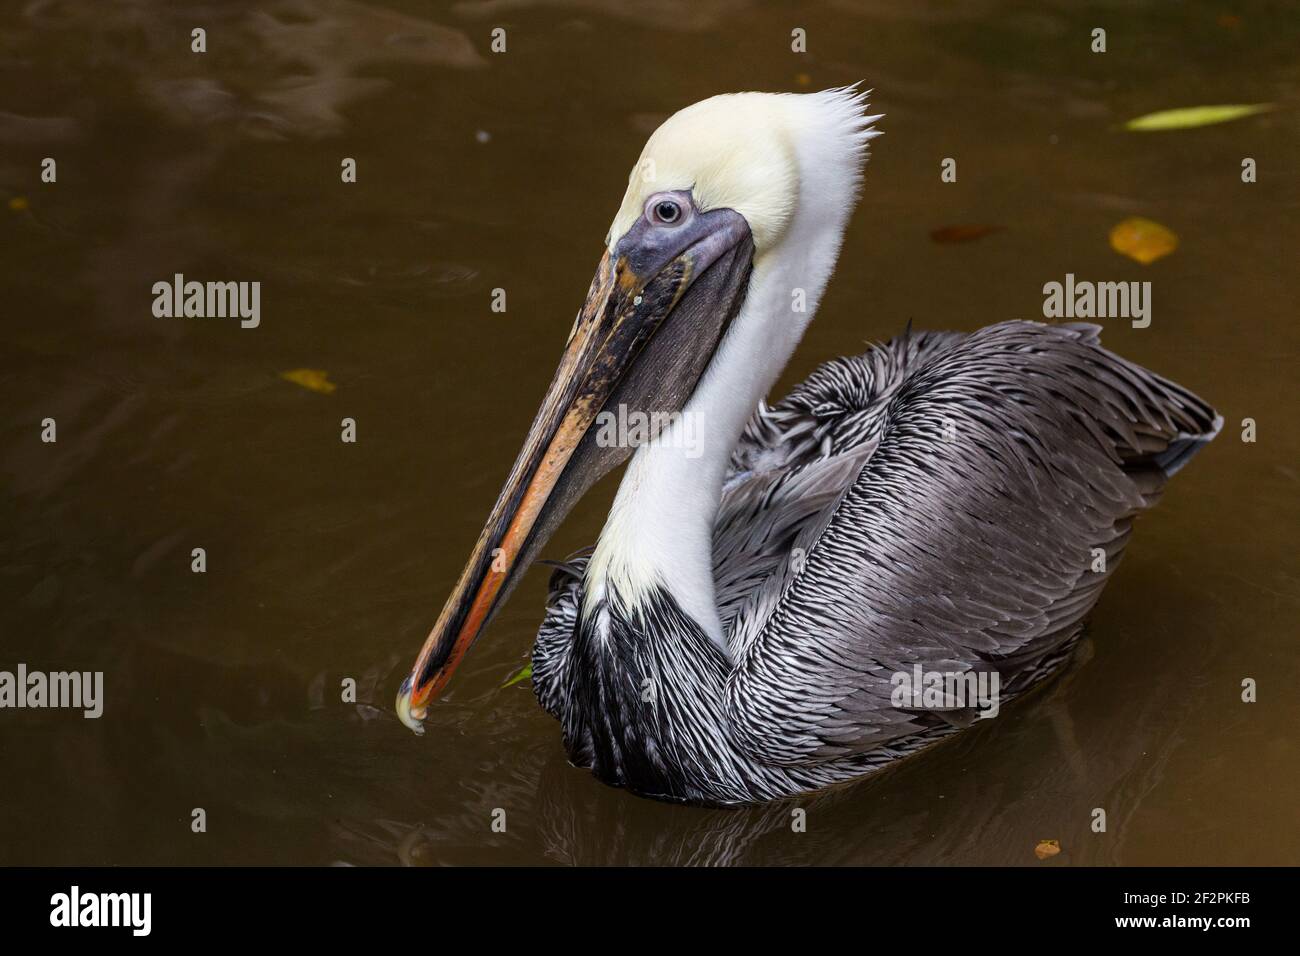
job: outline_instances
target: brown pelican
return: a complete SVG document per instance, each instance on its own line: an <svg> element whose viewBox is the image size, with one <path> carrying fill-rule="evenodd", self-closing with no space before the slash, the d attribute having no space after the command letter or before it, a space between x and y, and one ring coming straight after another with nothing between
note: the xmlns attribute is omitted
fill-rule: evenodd
<svg viewBox="0 0 1300 956"><path fill-rule="evenodd" d="M607 248L546 396L468 563L397 697L398 715L412 729L558 523L596 478L631 456L608 519L594 549L559 566L532 655L532 679L541 705L560 721L569 758L610 784L665 800L718 804L765 801L859 777L969 725L981 713L953 682L937 700L897 696L898 674L995 675L1005 703L1062 666L1124 549L1134 517L1221 424L1213 409L1188 391L1103 349L1097 326L1006 322L969 334L908 332L861 355L830 361L771 408L762 403L811 319L832 273L874 132L862 92L839 89L808 95L746 93L711 98L673 115L649 138L606 240ZM604 426L635 420L649 426L622 431Z"/></svg>

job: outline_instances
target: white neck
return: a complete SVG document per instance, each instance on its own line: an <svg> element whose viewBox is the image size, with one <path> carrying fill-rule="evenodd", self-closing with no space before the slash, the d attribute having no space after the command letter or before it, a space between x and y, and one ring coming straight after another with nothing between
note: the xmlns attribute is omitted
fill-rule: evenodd
<svg viewBox="0 0 1300 956"><path fill-rule="evenodd" d="M587 571L585 608L589 610L611 590L635 609L653 586L663 587L725 654L726 642L716 604L712 567L713 528L727 466L744 427L789 360L814 313L834 267L857 188L861 160L860 143L839 162L828 160L825 140L809 136L806 156L800 154L801 186L794 214L779 243L756 258L746 299L678 420L633 454Z"/></svg>

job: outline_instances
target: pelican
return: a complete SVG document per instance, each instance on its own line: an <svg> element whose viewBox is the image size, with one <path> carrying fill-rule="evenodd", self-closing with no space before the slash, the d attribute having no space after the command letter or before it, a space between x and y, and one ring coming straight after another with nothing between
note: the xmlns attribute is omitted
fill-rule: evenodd
<svg viewBox="0 0 1300 956"><path fill-rule="evenodd" d="M476 545L396 699L399 719L418 733L432 701L560 521L599 476L628 463L598 542L557 567L532 656L532 682L539 701L560 723L569 760L606 783L661 800L711 805L755 803L790 797L870 774L972 724L983 712L953 682L936 701L897 697L900 673L995 677L1004 704L1061 669L1125 547L1135 515L1154 503L1166 482L1222 425L1214 410L1189 391L1102 348L1098 326L1008 321L970 333L907 331L864 354L827 361L776 405L764 401L812 318L833 271L879 116L866 115L867 94L852 87L802 95L746 93L713 97L674 114L649 138L606 238L606 249L536 418ZM634 419L651 424L638 431L605 426Z"/></svg>

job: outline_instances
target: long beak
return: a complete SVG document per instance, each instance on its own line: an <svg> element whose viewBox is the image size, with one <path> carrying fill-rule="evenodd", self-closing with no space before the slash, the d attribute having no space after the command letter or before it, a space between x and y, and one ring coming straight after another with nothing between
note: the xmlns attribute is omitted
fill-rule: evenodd
<svg viewBox="0 0 1300 956"><path fill-rule="evenodd" d="M626 397L628 382L634 379L647 385L665 374L628 374L670 316L672 326L683 324L674 313L690 289L721 259L726 281L701 282L711 293L689 309L691 327L716 326L724 320L696 321L714 315L734 316L747 281L753 249L744 217L725 209L702 214L670 236L628 236L602 259L554 377L512 469L466 565L396 697L396 712L406 726L420 734L429 701L443 690L461 660L539 548L577 495L556 490L579 449L590 449L591 427L612 397ZM680 349L662 347L669 378L689 377L692 389L723 329L714 327L711 342L686 342L707 354L684 361L667 355ZM567 475L586 489L594 477Z"/></svg>

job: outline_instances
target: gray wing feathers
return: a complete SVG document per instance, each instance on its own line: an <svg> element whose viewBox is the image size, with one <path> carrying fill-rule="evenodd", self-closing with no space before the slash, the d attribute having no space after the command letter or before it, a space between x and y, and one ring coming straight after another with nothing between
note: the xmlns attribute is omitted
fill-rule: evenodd
<svg viewBox="0 0 1300 956"><path fill-rule="evenodd" d="M735 450L715 526L715 588L735 667L726 689L731 728L738 744L763 763L797 766L894 747L971 721L968 708L909 710L891 705L892 676L918 664L927 670L963 672L997 669L1004 701L1051 673L1064 660L1127 543L1134 514L1155 502L1168 477L1217 432L1221 421L1205 403L1180 387L1101 349L1098 326L1014 323L973 333L908 333L863 355L827 362L774 407L760 407ZM558 716L567 648L580 608L584 555L557 569L533 658L534 687L545 708Z"/></svg>
<svg viewBox="0 0 1300 956"><path fill-rule="evenodd" d="M1096 327L1004 323L967 336L908 336L861 356L824 366L767 416L800 421L792 457L806 470L820 453L844 454L853 439L871 444L865 463L842 493L822 516L800 572L785 564L745 596L744 603L767 614L761 622L738 612L736 621L754 633L732 644L738 658L726 692L734 730L747 750L766 762L794 765L870 750L903 736L932 729L946 718L933 713L893 707L891 675L919 664L926 670L965 671L993 667L1001 674L1005 701L1067 650L1123 552L1133 515L1155 501L1167 477L1217 429L1215 412L1189 392L1100 348ZM754 427L736 457L738 489L765 463L782 459L780 447L763 447L761 428ZM1105 571L1097 571L1095 548L1106 555ZM724 565L732 551L720 543Z"/></svg>

